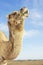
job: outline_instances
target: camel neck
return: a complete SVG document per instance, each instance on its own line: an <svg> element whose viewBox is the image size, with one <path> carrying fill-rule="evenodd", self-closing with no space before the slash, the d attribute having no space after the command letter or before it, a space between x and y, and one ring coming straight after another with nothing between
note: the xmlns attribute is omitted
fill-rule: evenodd
<svg viewBox="0 0 43 65"><path fill-rule="evenodd" d="M9 36L9 40L13 45L14 41L14 36L13 31L10 31Z"/></svg>

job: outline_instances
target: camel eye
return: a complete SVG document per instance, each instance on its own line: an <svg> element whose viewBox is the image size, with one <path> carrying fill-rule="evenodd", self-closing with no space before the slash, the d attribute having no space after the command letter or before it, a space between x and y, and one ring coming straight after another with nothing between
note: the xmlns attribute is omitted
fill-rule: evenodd
<svg viewBox="0 0 43 65"><path fill-rule="evenodd" d="M17 25L16 21L15 23L14 21L14 25Z"/></svg>
<svg viewBox="0 0 43 65"><path fill-rule="evenodd" d="M15 26L16 24L17 26L17 22L15 21L13 21Z"/></svg>
<svg viewBox="0 0 43 65"><path fill-rule="evenodd" d="M17 25L17 22L16 23Z"/></svg>

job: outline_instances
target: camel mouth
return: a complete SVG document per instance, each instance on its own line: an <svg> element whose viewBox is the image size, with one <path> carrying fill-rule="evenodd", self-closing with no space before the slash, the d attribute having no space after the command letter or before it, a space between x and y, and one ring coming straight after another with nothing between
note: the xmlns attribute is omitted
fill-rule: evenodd
<svg viewBox="0 0 43 65"><path fill-rule="evenodd" d="M25 7L23 8L21 8L20 11L21 15L23 18L27 18L29 14L29 10Z"/></svg>

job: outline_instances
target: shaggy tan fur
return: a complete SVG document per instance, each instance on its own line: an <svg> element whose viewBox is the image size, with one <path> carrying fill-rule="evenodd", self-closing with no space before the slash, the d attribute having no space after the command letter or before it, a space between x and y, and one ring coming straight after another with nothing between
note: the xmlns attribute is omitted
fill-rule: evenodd
<svg viewBox="0 0 43 65"><path fill-rule="evenodd" d="M15 59L19 54L21 49L23 36L24 25L24 21L25 19L28 15L28 9L24 7L25 8L22 8L18 11L16 11L8 15L8 20L9 34L9 41L7 38L4 33L0 32L0 61L3 60ZM2 36L1 37L1 35L2 35Z"/></svg>

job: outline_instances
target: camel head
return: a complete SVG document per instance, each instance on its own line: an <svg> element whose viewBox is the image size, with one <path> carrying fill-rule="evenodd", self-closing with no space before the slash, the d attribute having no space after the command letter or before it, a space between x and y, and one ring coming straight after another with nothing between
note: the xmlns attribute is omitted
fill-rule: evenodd
<svg viewBox="0 0 43 65"><path fill-rule="evenodd" d="M8 25L12 27L14 27L14 26L18 28L22 28L20 27L23 26L23 21L24 21L27 16L28 18L28 9L24 7L25 8L22 8L18 11L16 11L8 15Z"/></svg>

